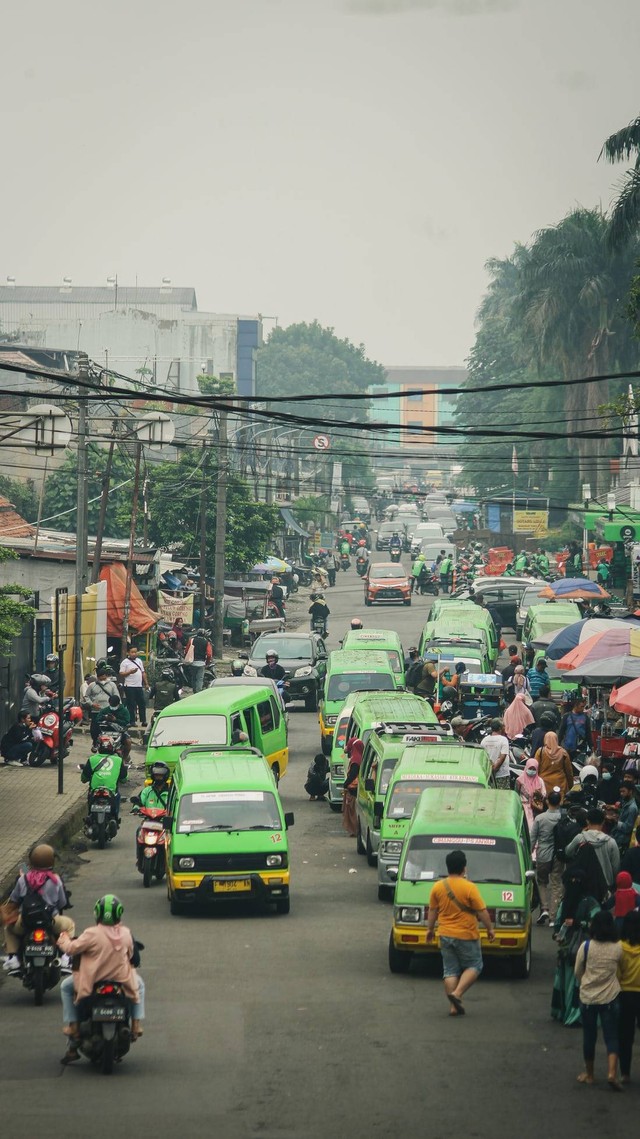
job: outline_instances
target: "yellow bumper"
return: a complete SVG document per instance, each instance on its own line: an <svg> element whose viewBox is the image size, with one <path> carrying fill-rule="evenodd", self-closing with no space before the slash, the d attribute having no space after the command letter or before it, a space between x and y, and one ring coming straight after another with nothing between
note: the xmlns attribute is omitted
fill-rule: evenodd
<svg viewBox="0 0 640 1139"><path fill-rule="evenodd" d="M229 874L207 873L186 873L174 874L170 870L168 874L169 884L172 892L178 892L183 889L191 891L199 889L204 881L221 882L259 877L265 887L274 886L290 886L290 872L287 867L280 870L236 872Z"/></svg>
<svg viewBox="0 0 640 1139"><path fill-rule="evenodd" d="M481 948L484 955L516 955L524 952L530 935L530 925L524 929L502 930L496 932L495 940L490 943L484 930L480 934ZM393 942L396 949L422 953L434 953L439 951L439 939L437 930L433 941L427 943L426 934L426 927L393 924Z"/></svg>

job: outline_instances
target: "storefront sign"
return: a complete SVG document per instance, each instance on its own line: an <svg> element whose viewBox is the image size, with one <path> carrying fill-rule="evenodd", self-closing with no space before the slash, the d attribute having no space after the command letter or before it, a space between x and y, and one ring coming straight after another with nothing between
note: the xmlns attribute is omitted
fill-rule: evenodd
<svg viewBox="0 0 640 1139"><path fill-rule="evenodd" d="M159 589L158 594L159 615L161 620L173 624L177 618L182 618L185 623L191 624L193 620L193 605L194 599L193 595L186 597L178 597L160 590Z"/></svg>
<svg viewBox="0 0 640 1139"><path fill-rule="evenodd" d="M545 510L514 510L513 515L513 526L514 532L530 532L536 537L545 537L548 533L548 512Z"/></svg>

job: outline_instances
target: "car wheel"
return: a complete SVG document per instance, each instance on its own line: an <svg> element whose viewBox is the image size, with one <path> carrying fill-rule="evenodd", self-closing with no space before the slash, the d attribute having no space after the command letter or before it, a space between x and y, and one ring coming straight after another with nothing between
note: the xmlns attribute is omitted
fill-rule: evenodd
<svg viewBox="0 0 640 1139"><path fill-rule="evenodd" d="M371 600L367 597L365 595L364 602L365 606L369 606L372 604Z"/></svg>
<svg viewBox="0 0 640 1139"><path fill-rule="evenodd" d="M358 854L362 855L366 855L366 849L364 844L362 840L362 836L360 820L358 820L357 825L356 848Z"/></svg>
<svg viewBox="0 0 640 1139"><path fill-rule="evenodd" d="M378 887L378 900L387 903L392 903L394 895L394 888L387 885L379 884Z"/></svg>
<svg viewBox="0 0 640 1139"><path fill-rule="evenodd" d="M516 979L525 980L529 978L531 967L532 948L531 947L531 936L529 936L524 952L516 957L511 958L512 964L511 969L512 977Z"/></svg>
<svg viewBox="0 0 640 1139"><path fill-rule="evenodd" d="M396 948L393 941L393 933L391 933L389 943L388 958L390 971L395 974L408 973L411 964L412 954L410 951L401 951Z"/></svg>
<svg viewBox="0 0 640 1139"><path fill-rule="evenodd" d="M305 706L305 711L313 712L318 710L318 703L317 692L314 692L305 697L304 708Z"/></svg>
<svg viewBox="0 0 640 1139"><path fill-rule="evenodd" d="M369 830L367 830L366 843L365 845L367 861L369 866L374 867L377 865L377 855L372 848L371 839Z"/></svg>
<svg viewBox="0 0 640 1139"><path fill-rule="evenodd" d="M409 599L404 599L404 605L407 606L411 606L412 602L411 598L407 598Z"/></svg>
<svg viewBox="0 0 640 1139"><path fill-rule="evenodd" d="M342 810L342 803L335 803L331 802L329 805L332 812L336 813L340 813Z"/></svg>
<svg viewBox="0 0 640 1139"><path fill-rule="evenodd" d="M332 737L323 735L321 738L321 747L322 753L326 756L330 756L332 748Z"/></svg>
<svg viewBox="0 0 640 1139"><path fill-rule="evenodd" d="M282 915L289 914L290 910L290 898L288 897L286 898L278 899L275 904L276 908L276 914Z"/></svg>

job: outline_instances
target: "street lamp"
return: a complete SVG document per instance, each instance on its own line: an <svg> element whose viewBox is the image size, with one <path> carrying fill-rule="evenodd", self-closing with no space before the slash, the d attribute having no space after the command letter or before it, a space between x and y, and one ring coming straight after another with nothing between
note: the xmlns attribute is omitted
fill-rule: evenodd
<svg viewBox="0 0 640 1139"><path fill-rule="evenodd" d="M591 485L585 482L582 486L582 494L584 505L585 515L583 523L583 559L586 565L587 563L588 541L588 534L586 512L588 510L591 497Z"/></svg>

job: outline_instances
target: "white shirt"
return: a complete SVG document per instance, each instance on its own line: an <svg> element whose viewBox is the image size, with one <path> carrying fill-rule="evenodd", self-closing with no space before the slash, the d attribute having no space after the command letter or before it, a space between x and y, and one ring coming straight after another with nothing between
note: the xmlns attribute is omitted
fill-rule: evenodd
<svg viewBox="0 0 640 1139"><path fill-rule="evenodd" d="M491 733L482 739L482 744L493 764L506 752L506 756L500 767L494 771L495 778L504 778L508 777L510 773L509 752L509 742L506 736L499 734Z"/></svg>
<svg viewBox="0 0 640 1139"><path fill-rule="evenodd" d="M125 687L143 687L143 677L144 667L141 661L138 659L125 658L121 663L120 668L120 673L125 676L123 682Z"/></svg>

